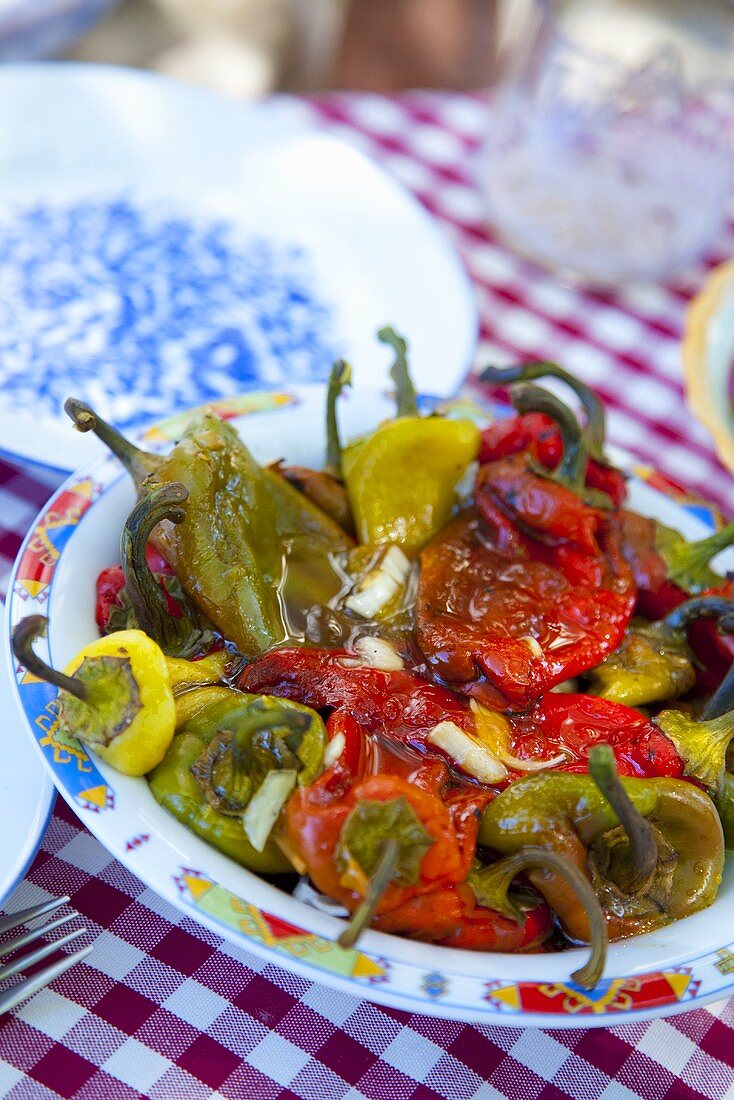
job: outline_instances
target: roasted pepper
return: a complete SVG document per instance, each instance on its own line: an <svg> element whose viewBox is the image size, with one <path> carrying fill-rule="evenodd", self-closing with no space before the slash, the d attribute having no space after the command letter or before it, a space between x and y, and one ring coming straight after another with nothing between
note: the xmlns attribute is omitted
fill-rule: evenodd
<svg viewBox="0 0 734 1100"><path fill-rule="evenodd" d="M288 606L293 604L294 613L314 604L326 603L339 588L339 579L329 566L329 555L353 545L344 531L275 472L259 467L232 426L210 414L200 414L190 422L181 440L166 457L147 455L127 442L81 402L69 399L65 407L80 431L93 430L125 464L144 494L151 478L155 484L183 483L189 494L187 522L180 525L162 524L151 533L154 543L174 570L189 598L216 628L245 655L253 655L287 638L290 626Z"/></svg>
<svg viewBox="0 0 734 1100"><path fill-rule="evenodd" d="M61 674L47 665L33 653L32 642L46 632L48 621L44 616L34 615L21 620L13 634L14 655L31 673L60 688L59 723L91 748L114 768L128 775L142 776L161 761L173 738L175 723L175 705L164 654L155 642L140 630L122 631L97 640L84 647Z"/></svg>
<svg viewBox="0 0 734 1100"><path fill-rule="evenodd" d="M148 778L154 797L164 808L203 839L254 871L272 873L292 870L290 863L270 835L281 811L297 784L312 782L321 768L326 737L323 723L315 712L298 704L262 696L249 696L229 689L205 688L188 694L199 697L198 705L180 726L165 757Z"/></svg>
<svg viewBox="0 0 734 1100"><path fill-rule="evenodd" d="M734 848L734 665L697 720L692 714L675 710L662 711L654 721L675 746L684 763L685 773L706 787L714 798L722 822L727 848Z"/></svg>
<svg viewBox="0 0 734 1100"><path fill-rule="evenodd" d="M587 487L606 493L616 507L621 507L626 495L626 480L623 474L609 463L604 454L605 434L605 419L603 406L597 395L578 379L552 362L531 362L515 367L489 367L480 373L479 380L489 385L505 387L519 381L525 382L548 377L562 380L572 389L580 400L586 416L585 436L588 452L585 480ZM531 412L499 420L483 430L479 458L480 463L490 462L526 451L530 452L535 460L545 468L552 470L558 466L563 456L563 442L557 426L553 419L541 412Z"/></svg>
<svg viewBox="0 0 734 1100"><path fill-rule="evenodd" d="M671 700L684 694L694 686L696 679L693 655L687 643L687 633L691 625L703 618L719 620L720 629L734 631L734 601L722 597L700 596L680 604L659 621L653 622L643 619L633 620L619 647L589 674L592 694L633 707Z"/></svg>
<svg viewBox="0 0 734 1100"><path fill-rule="evenodd" d="M650 619L659 619L691 595L707 593L731 594L724 579L711 568L709 561L734 542L734 523L729 524L713 534L697 541L687 541L679 532L652 519L624 510L621 514L622 526L623 552L632 569L638 589L638 607L641 614Z"/></svg>
<svg viewBox="0 0 734 1100"><path fill-rule="evenodd" d="M120 543L121 571L125 583L116 600L122 611L110 615L113 627L124 617L125 628L140 628L157 642L168 657L188 658L202 654L222 644L209 623L183 592L177 578L168 571L155 576L148 563L148 541L154 529L164 521L177 525L185 521L188 493L183 485L174 482L164 485L151 485L134 507L124 526Z"/></svg>
<svg viewBox="0 0 734 1100"><path fill-rule="evenodd" d="M590 757L591 776L545 773L519 780L496 797L483 813L478 842L504 854L515 854L528 845L541 845L562 854L591 880L606 918L610 940L614 940L651 930L707 907L715 898L723 870L724 844L720 822L711 799L691 783L669 778L617 779L613 756L608 746L596 746ZM588 919L566 887L552 872L540 875L529 869L528 878L548 902L572 939L587 941L589 937Z"/></svg>
<svg viewBox="0 0 734 1100"><path fill-rule="evenodd" d="M587 447L571 413L547 392L526 386L513 389L513 400L522 412L541 407L555 416L564 440L564 459L555 473L538 474L528 455L518 455L480 467L475 492L476 505L452 521L423 552L416 612L416 639L434 675L500 709L526 709L548 688L595 666L620 644L635 604L635 588L629 568L621 556L616 513L585 504L576 490L591 493L582 486Z"/></svg>
<svg viewBox="0 0 734 1100"><path fill-rule="evenodd" d="M355 915L339 941L347 947L369 923L380 930L405 933L415 938L487 950L513 950L534 946L550 934L549 914L537 898L516 918L479 905L466 880L474 858L478 813L489 795L477 789L466 790L451 784L446 766L435 760L425 760L404 748L399 755L368 738L353 717L330 718L331 746L341 742L337 757L312 786L299 788L287 806L286 841L319 890L343 905Z"/></svg>
<svg viewBox="0 0 734 1100"><path fill-rule="evenodd" d="M265 692L299 701L318 710L328 708L357 721L362 729L385 740L448 761L457 772L485 785L502 786L524 772L549 768L586 772L589 750L598 742L611 742L621 774L635 776L681 776L684 765L670 740L653 723L633 709L587 695L546 693L526 715L511 718L473 702L470 708L455 694L405 669L390 670L368 667L349 652L284 648L265 654L245 669L239 682L243 690Z"/></svg>
<svg viewBox="0 0 734 1100"><path fill-rule="evenodd" d="M332 465L338 465L349 499L359 541L367 544L398 543L408 551L416 551L439 531L451 516L457 501L456 486L470 463L475 459L479 446L479 429L470 420L452 420L438 416L420 417L407 367L405 342L390 329L382 329L378 335L382 341L395 347L396 359L391 372L397 391L397 417L380 425L375 431L347 446L339 456L336 448L332 446Z"/></svg>
<svg viewBox="0 0 734 1100"><path fill-rule="evenodd" d="M674 745L653 722L632 708L586 694L550 692L541 697L526 715L510 717L475 703L478 735L508 768L511 779L524 772L549 769L586 774L590 754L595 745L605 742L612 747L619 773L624 776L643 777L669 776L677 778L683 774L683 762ZM511 756L501 750L503 741L509 746Z"/></svg>

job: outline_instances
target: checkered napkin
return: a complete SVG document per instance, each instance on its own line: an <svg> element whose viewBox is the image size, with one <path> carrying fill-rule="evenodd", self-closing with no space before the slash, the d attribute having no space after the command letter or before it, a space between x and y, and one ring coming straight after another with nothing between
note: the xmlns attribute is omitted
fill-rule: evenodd
<svg viewBox="0 0 734 1100"><path fill-rule="evenodd" d="M13 909L68 893L96 948L89 958L0 1022L0 1095L17 1100L39 1100L59 1096L81 1100L125 1100L142 1095L168 1100L291 1100L636 1100L734 1099L734 1000L672 1018L602 1030L557 1032L503 1027L472 1027L379 1007L292 975L230 945L174 910L106 853L60 802L37 858L12 902ZM683 399L678 349L685 306L708 267L734 253L734 235L721 242L720 252L672 284L602 295L565 287L500 246L484 223L482 201L475 181L477 149L488 121L478 98L420 93L394 99L345 94L293 106L361 145L397 176L438 216L458 247L475 283L483 325L477 364L511 362L520 357L553 357L599 389L610 412L610 439L731 512L734 508L734 486L714 457L708 437L688 416ZM0 593L25 530L53 483L0 463Z"/></svg>

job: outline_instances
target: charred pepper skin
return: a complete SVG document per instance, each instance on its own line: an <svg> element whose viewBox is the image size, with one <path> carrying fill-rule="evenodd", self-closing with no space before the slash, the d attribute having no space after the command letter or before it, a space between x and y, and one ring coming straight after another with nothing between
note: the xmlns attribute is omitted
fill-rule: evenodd
<svg viewBox="0 0 734 1100"><path fill-rule="evenodd" d="M499 709L522 711L553 686L594 667L621 643L636 600L630 572L618 555L613 520L598 513L591 517L585 512L573 526L563 509L570 491L537 478L537 485L527 484L532 475L520 469L517 479L528 494L533 490L536 515L546 502L543 519L546 530L568 530L574 541L543 542L527 536L497 506L482 484L477 490L478 507L456 518L423 552L416 614L418 643L434 674L442 681ZM505 493L510 492L510 477L502 483Z"/></svg>
<svg viewBox="0 0 734 1100"><path fill-rule="evenodd" d="M571 412L549 393L527 385L513 389L513 401L523 413L539 410L554 415L563 439L564 454L555 473L541 472L527 451L480 467L475 486L475 506L456 518L423 550L416 614L416 638L434 676L498 709L523 712L547 689L595 666L618 646L631 617L636 595L632 574L621 553L617 518L608 498L585 488L584 480L588 451L580 429Z"/></svg>

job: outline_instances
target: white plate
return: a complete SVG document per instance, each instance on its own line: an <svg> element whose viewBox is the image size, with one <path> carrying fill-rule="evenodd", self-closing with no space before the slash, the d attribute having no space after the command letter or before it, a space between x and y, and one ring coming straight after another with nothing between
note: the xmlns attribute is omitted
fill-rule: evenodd
<svg viewBox="0 0 734 1100"><path fill-rule="evenodd" d="M49 819L55 797L55 790L37 754L29 743L24 728L25 723L18 713L14 698L15 692L6 669L3 665L0 669L0 777L0 834L3 838L0 847L0 907L24 875L38 847ZM4 623L5 609L0 602L0 626Z"/></svg>
<svg viewBox="0 0 734 1100"><path fill-rule="evenodd" d="M88 459L89 444L70 431L61 404L70 393L91 400L103 414L128 430L175 411L255 387L323 381L336 354L347 356L362 387L383 378L390 352L375 340L376 329L391 323L410 340L413 376L423 393L454 393L468 370L476 341L477 315L473 290L449 240L410 194L357 149L315 128L305 107L287 99L249 107L152 74L98 65L8 65L0 69L0 445L6 454L69 471Z"/></svg>
<svg viewBox="0 0 734 1100"><path fill-rule="evenodd" d="M314 910L232 862L186 830L155 803L144 780L130 779L89 758L80 747L70 750L54 740L55 689L28 676L12 659L7 629L6 654L28 730L59 789L84 823L119 860L179 909L237 943L279 965L351 993L411 1011L476 1022L558 1027L608 1026L683 1010L734 992L734 877L729 866L716 903L705 911L653 933L610 946L604 980L589 994L570 983L567 976L587 955L580 950L538 955L483 954L422 944L370 930L353 950L341 950L333 942L342 926L340 921ZM114 459L94 460L68 481L41 513L18 556L8 598L10 624L38 610L50 616L50 638L37 651L59 668L96 635L94 579L100 569L118 560L119 533L134 499L133 487ZM260 461L284 456L297 463L319 464L323 457L323 388L309 387L293 391L289 404L282 396L237 422L244 438ZM708 532L705 508L674 501L659 492L659 479L648 473L630 480L631 506L660 519L693 538ZM390 409L375 391L351 395L340 412L346 435L376 424Z"/></svg>

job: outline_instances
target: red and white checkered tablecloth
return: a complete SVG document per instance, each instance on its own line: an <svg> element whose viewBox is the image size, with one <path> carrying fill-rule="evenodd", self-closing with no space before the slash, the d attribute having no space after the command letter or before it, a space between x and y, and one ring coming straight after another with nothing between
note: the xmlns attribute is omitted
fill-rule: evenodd
<svg viewBox="0 0 734 1100"><path fill-rule="evenodd" d="M39 1100L59 1096L76 1100L123 1100L142 1095L164 1100L292 1100L636 1100L734 1099L734 1000L655 1022L587 1032L468 1026L382 1008L300 978L233 947L174 910L112 858L59 802L38 856L10 905L14 909L66 893L82 917L95 948L87 960L0 1022L0 1095L17 1100ZM702 264L670 284L599 294L565 286L500 246L485 222L476 176L476 151L488 119L480 100L458 95L416 93L396 98L343 94L300 105L333 131L358 142L410 188L447 229L462 254L478 291L482 326L477 364L510 362L525 356L554 358L597 387L610 411L610 439L734 513L734 483L717 462L706 433L689 418L684 402L678 351L685 306L710 266L734 254L734 233ZM25 530L56 482L0 463L0 594Z"/></svg>

